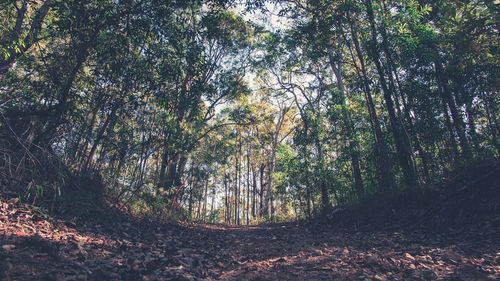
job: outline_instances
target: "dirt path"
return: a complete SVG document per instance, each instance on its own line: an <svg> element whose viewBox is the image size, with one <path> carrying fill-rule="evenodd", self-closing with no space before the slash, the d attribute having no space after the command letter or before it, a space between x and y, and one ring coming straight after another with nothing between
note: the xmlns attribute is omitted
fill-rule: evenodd
<svg viewBox="0 0 500 281"><path fill-rule="evenodd" d="M498 240L498 229L488 222L479 229L461 231L453 235L432 233L427 230L415 230L410 232L368 231L362 232L322 229L318 226L289 224L247 227L234 227L218 225L187 225L181 226L127 223L111 225L81 224L50 219L19 204L2 200L0 204L0 280L498 280L500 276L500 250Z"/></svg>

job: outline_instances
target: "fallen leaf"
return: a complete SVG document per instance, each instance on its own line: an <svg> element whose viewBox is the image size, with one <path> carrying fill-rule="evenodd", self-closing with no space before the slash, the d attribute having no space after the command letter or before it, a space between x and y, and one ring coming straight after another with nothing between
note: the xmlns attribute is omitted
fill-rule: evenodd
<svg viewBox="0 0 500 281"><path fill-rule="evenodd" d="M2 250L3 249L8 252L12 251L15 247L16 249L16 246L11 244L6 244L2 246Z"/></svg>
<svg viewBox="0 0 500 281"><path fill-rule="evenodd" d="M415 257L414 257L410 254L409 253L405 253L404 256L412 261L415 261Z"/></svg>

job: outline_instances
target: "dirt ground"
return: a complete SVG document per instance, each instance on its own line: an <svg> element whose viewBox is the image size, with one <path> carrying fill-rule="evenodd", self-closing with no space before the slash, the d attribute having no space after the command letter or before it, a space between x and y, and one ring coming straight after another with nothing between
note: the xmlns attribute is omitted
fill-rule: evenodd
<svg viewBox="0 0 500 281"><path fill-rule="evenodd" d="M18 203L16 199L0 200L0 280L500 280L499 216L494 216L470 228L434 231L427 227L395 230L355 229L315 223L293 223L257 226L197 225L169 225L149 223L123 222L112 224L83 223L51 218L30 207Z"/></svg>

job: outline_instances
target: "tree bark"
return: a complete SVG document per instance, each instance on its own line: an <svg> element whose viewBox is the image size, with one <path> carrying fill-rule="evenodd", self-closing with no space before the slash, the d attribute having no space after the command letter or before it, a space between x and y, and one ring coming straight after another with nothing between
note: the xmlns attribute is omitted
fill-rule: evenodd
<svg viewBox="0 0 500 281"><path fill-rule="evenodd" d="M342 75L342 68L340 60L337 65L333 57L333 52L331 48L329 50L329 59L330 65L333 71L337 81L337 86L339 91L344 98L342 100L344 101L342 105L346 108L343 113L345 127L349 140L349 153L351 157L351 164L353 171L354 182L355 188L359 198L362 198L364 195L363 185L364 186L361 174L361 170L359 164L359 143L352 139L356 137L353 131L353 124L349 112L349 108L345 105L345 99L347 99L345 88Z"/></svg>
<svg viewBox="0 0 500 281"><path fill-rule="evenodd" d="M250 207L249 209L250 201L250 150L248 142L247 144L247 185L246 204L246 222L248 226L249 224L249 213Z"/></svg>
<svg viewBox="0 0 500 281"><path fill-rule="evenodd" d="M204 189L203 200L203 206L202 217L202 221L205 221L206 215L207 205L208 189L209 175L207 170L207 175L205 181Z"/></svg>
<svg viewBox="0 0 500 281"><path fill-rule="evenodd" d="M412 162L409 147L404 142L401 125L396 116L391 92L387 85L383 68L380 59L380 55L378 51L377 34L377 30L376 30L372 4L371 0L366 0L365 3L367 10L368 17L371 30L371 40L372 46L368 50L376 67L378 74L379 74L380 84L382 88L384 98L388 113L392 131L396 146L399 163L402 169L404 178L407 185L411 187L415 187L418 185L418 181Z"/></svg>
<svg viewBox="0 0 500 281"><path fill-rule="evenodd" d="M256 165L252 164L252 178L253 182L252 201L252 217L255 218L256 216L256 203L257 185L257 180L255 166Z"/></svg>
<svg viewBox="0 0 500 281"><path fill-rule="evenodd" d="M20 45L16 47L12 46L6 46L8 57L0 56L0 81L17 60L29 50L35 43L39 41L38 35L41 30L43 22L52 5L53 0L46 0L37 11L34 17L27 35L23 38L24 46ZM20 37L22 33L21 29L27 13L28 7L31 1L24 0L22 5L18 12L15 26L11 35L10 41L12 44L20 41Z"/></svg>
<svg viewBox="0 0 500 281"><path fill-rule="evenodd" d="M259 216L262 217L264 216L264 205L263 207L264 195L265 185L268 185L264 183L264 178L265 166L267 166L263 163L262 163L259 170L260 172L260 182L259 203Z"/></svg>
<svg viewBox="0 0 500 281"><path fill-rule="evenodd" d="M369 81L364 58L354 24L350 16L348 16L349 20L350 30L354 45L357 57L360 63L360 70L356 64L355 66L359 77L361 77L363 90L372 127L374 139L375 139L376 151L377 158L375 162L378 171L379 179L379 186L381 190L392 189L395 185L394 179L392 175L392 164L389 160L389 150L385 144L380 123L371 92Z"/></svg>
<svg viewBox="0 0 500 281"><path fill-rule="evenodd" d="M456 133L457 132L462 152L465 158L468 162L472 161L473 156L470 147L468 140L465 133L465 128L463 120L455 102L455 100L449 87L447 79L445 78L443 68L438 54L436 54L435 62L435 68L437 77L440 84L442 92L441 92L443 100L445 101L449 108L451 113L451 116Z"/></svg>
<svg viewBox="0 0 500 281"><path fill-rule="evenodd" d="M94 154L101 140L103 139L105 131L106 131L110 123L116 116L115 117L116 112L120 106L120 102L115 102L115 103L112 107L111 111L106 119L105 123L102 126L98 132L95 139L84 166L84 170L88 170Z"/></svg>

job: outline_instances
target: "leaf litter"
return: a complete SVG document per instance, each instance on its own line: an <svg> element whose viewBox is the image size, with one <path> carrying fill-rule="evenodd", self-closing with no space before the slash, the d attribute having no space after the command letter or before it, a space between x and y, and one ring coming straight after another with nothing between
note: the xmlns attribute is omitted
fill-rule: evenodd
<svg viewBox="0 0 500 281"><path fill-rule="evenodd" d="M451 235L441 232L433 232L426 228L396 231L368 229L358 230L333 225L327 228L315 223L292 223L254 226L203 225L185 224L174 225L140 222L118 222L113 225L102 225L94 222L78 223L47 217L14 200L0 199L0 274L1 280L177 280L461 280L498 280L500 276L500 254L497 221L487 221L479 227Z"/></svg>

